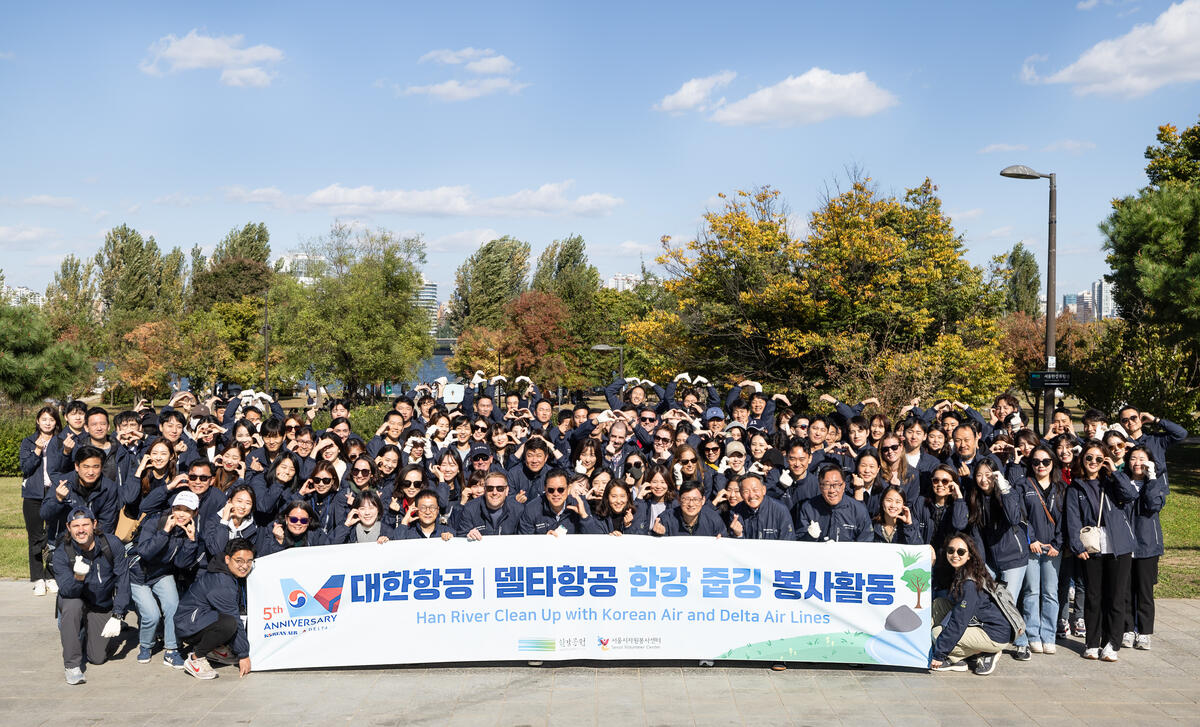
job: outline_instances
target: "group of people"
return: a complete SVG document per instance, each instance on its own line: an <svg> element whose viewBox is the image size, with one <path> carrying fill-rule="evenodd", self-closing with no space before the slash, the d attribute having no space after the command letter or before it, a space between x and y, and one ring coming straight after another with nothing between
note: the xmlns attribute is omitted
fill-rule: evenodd
<svg viewBox="0 0 1200 727"><path fill-rule="evenodd" d="M1102 411L1088 411L1077 428L1067 409L1057 410L1045 433L1033 431L1013 395L999 395L986 415L959 401L941 401L926 409L915 399L892 421L872 398L854 405L822 395L818 412L806 412L746 379L721 395L707 379L681 374L666 385L618 377L604 390L607 408L557 406L526 377L487 379L478 371L456 403L443 400L444 379L399 396L375 432L355 432L350 402L331 400L325 429L314 428L318 407L287 412L268 394L230 387L227 400L180 391L158 412L145 403L116 415L80 402L40 410L19 454L34 595L56 593L66 681L82 684L87 663L102 664L129 611L137 611L139 662L149 663L161 640L163 663L205 680L217 676L211 663L236 665L243 676L251 670L245 624L247 576L255 558L291 548L422 538L590 534L926 544L935 551L932 669L990 674L1006 647L1018 661L1054 652L1068 634L1084 638L1084 658L1116 662L1121 647L1151 648L1158 557L1164 552L1159 517L1168 492L1165 450L1188 435L1179 425L1125 405L1112 423Z"/></svg>

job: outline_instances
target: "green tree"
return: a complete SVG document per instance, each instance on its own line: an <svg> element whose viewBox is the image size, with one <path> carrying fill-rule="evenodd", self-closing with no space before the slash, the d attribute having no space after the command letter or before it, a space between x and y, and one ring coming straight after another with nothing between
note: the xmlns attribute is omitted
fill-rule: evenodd
<svg viewBox="0 0 1200 727"><path fill-rule="evenodd" d="M161 267L159 250L153 238L143 239L139 232L123 224L106 232L104 244L95 257L98 293L107 317L118 317L123 314L150 312L155 306L161 283Z"/></svg>
<svg viewBox="0 0 1200 727"><path fill-rule="evenodd" d="M1040 276L1036 256L1024 246L1023 242L1017 242L1004 259L1004 288L1005 296L1004 311L1010 313L1020 312L1032 317L1037 317L1040 313Z"/></svg>
<svg viewBox="0 0 1200 727"><path fill-rule="evenodd" d="M272 282L274 274L270 266L256 260L240 257L218 259L214 257L194 278L191 285L189 307L193 310L201 310L218 303L229 303L241 301L245 296L261 298Z"/></svg>
<svg viewBox="0 0 1200 727"><path fill-rule="evenodd" d="M41 311L32 306L15 306L0 302L0 394L22 406L35 404L48 397L61 397L73 392L75 386L87 377L88 359L78 346L67 342L56 342L50 327Z"/></svg>
<svg viewBox="0 0 1200 727"><path fill-rule="evenodd" d="M185 256L181 248L175 247L166 255L161 258L159 266L159 280L158 293L155 303L155 310L159 316L175 318L181 315L185 308L187 281L187 272L185 268Z"/></svg>
<svg viewBox="0 0 1200 727"><path fill-rule="evenodd" d="M88 352L94 348L96 340L96 329L98 322L98 299L91 261L82 260L70 253L60 264L45 292L45 303L43 308L56 340L66 340L80 343Z"/></svg>
<svg viewBox="0 0 1200 727"><path fill-rule="evenodd" d="M336 222L328 235L311 242L305 251L322 262L311 270L316 279L290 323L287 335L277 340L289 350L290 360L307 359L314 376L323 383L341 382L348 395L357 396L360 389L371 383L410 378L420 361L432 354L433 346L426 309L416 306L416 295L422 284L420 265L425 262L424 246L419 238L400 238L386 230L364 231L352 236L347 226Z"/></svg>
<svg viewBox="0 0 1200 727"><path fill-rule="evenodd" d="M1162 186L1171 182L1181 182L1187 184L1195 184L1200 181L1200 123L1188 127L1181 134L1173 124L1159 126L1157 136L1158 146L1148 146L1144 155L1148 161L1146 172L1152 186Z"/></svg>
<svg viewBox="0 0 1200 727"><path fill-rule="evenodd" d="M571 235L562 240L554 240L540 255L531 282L531 289L556 296L566 308L569 315L568 330L583 342L590 343L592 330L587 327L587 313L594 309L596 295L600 288L600 278L597 269L588 262L584 239L578 235Z"/></svg>
<svg viewBox="0 0 1200 727"><path fill-rule="evenodd" d="M450 319L452 328L456 333L475 326L497 329L503 325L505 306L526 290L530 267L530 247L528 243L505 236L484 244L456 270L456 287L450 299Z"/></svg>
<svg viewBox="0 0 1200 727"><path fill-rule="evenodd" d="M269 232L264 222L248 223L240 229L234 228L219 242L214 250L211 260L213 264L218 264L225 260L241 258L258 262L266 266L269 262L270 253Z"/></svg>
<svg viewBox="0 0 1200 727"><path fill-rule="evenodd" d="M505 310L506 324L501 345L504 367L517 376L526 375L546 390L561 386L572 387L580 384L582 380L577 368L575 358L576 341L567 330L569 315L563 302L553 295L539 291L527 291L509 303Z"/></svg>

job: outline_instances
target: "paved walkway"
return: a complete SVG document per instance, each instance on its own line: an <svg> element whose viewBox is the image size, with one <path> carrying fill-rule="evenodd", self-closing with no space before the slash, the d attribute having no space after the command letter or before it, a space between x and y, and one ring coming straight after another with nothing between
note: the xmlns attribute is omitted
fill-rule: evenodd
<svg viewBox="0 0 1200 727"><path fill-rule="evenodd" d="M0 723L7 727L48 724L73 727L88 725L323 725L602 725L869 725L1115 725L1121 727L1167 724L1200 725L1200 600L1161 601L1153 652L1122 650L1119 664L1088 663L1079 657L1080 641L1072 638L1055 656L1034 656L1033 662L1019 663L1005 655L994 675L984 678L967 673L936 674L876 668L793 667L779 674L757 664L705 667L679 663L585 664L536 668L506 663L486 666L339 670L256 673L240 681L229 667L220 668L221 678L203 683L155 662L139 666L131 653L89 671L87 685L71 687L64 683L51 597L34 598L26 583L0 581L0 639L4 656L0 671ZM135 647L136 631L126 632Z"/></svg>

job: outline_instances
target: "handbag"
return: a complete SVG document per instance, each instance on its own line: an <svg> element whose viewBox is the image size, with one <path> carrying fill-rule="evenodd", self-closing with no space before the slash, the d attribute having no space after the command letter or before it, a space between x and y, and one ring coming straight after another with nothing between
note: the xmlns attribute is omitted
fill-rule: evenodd
<svg viewBox="0 0 1200 727"><path fill-rule="evenodd" d="M114 535L123 543L128 544L132 540L135 533L145 517L144 513L139 514L137 518L130 517L126 512L126 508L122 507L119 511L118 516L118 521L116 525Z"/></svg>
<svg viewBox="0 0 1200 727"><path fill-rule="evenodd" d="M1102 489L1099 509L1096 526L1084 526L1079 531L1079 539L1088 554L1095 554L1101 552L1101 520L1103 512L1105 494Z"/></svg>

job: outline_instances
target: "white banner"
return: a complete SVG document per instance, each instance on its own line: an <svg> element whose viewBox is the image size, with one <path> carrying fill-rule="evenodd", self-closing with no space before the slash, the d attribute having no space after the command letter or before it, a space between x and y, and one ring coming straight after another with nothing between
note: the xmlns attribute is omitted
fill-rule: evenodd
<svg viewBox="0 0 1200 727"><path fill-rule="evenodd" d="M258 559L249 578L249 636L254 670L366 665L513 660L628 659L717 659L878 664L926 668L930 646L930 548L864 543L812 543L676 537L578 535L562 536L490 536L481 541L403 541L297 549Z"/></svg>

